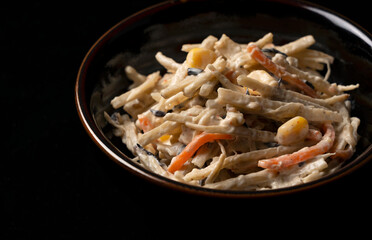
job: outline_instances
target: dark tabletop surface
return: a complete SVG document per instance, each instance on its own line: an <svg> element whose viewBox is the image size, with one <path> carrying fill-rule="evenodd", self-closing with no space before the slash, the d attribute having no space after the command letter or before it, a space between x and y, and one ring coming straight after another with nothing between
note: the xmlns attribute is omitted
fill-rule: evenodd
<svg viewBox="0 0 372 240"><path fill-rule="evenodd" d="M255 232L266 234L274 229L279 223L285 223L279 234L287 234L293 230L306 230L306 234L320 230L343 233L348 230L359 232L362 228L358 222L371 223L371 177L372 166L371 162L349 175L329 184L305 192L265 199L219 199L190 195L158 186L131 174L114 163L96 146L82 127L74 104L74 85L80 64L92 44L113 25L133 13L158 1L105 1L84 5L68 4L64 2L10 4L0 7L0 18L1 98L4 105L2 116L5 120L2 125L2 153L0 163L0 220L0 239L71 239L77 237L118 235L120 239L147 238L180 237L188 233L215 233L240 234L248 237ZM353 1L315 1L344 15L357 22L367 30L372 31L371 13L366 1L357 0ZM351 223L358 223L357 228L351 228ZM361 219L363 215L367 215L366 221Z"/></svg>

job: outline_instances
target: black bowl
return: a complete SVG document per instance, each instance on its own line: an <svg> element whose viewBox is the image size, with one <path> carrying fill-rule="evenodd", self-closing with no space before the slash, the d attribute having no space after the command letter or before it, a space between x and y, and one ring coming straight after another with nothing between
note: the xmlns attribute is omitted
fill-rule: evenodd
<svg viewBox="0 0 372 240"><path fill-rule="evenodd" d="M232 0L226 1L212 0L210 1L166 1L143 10L123 20L106 32L91 48L82 62L78 75L75 90L76 106L81 120L86 130L95 143L113 160L126 169L155 183L175 189L193 193L216 196L241 197L269 196L309 189L334 180L351 172L371 159L372 147L370 140L372 135L372 108L371 104L372 92L372 36L356 24L342 16L325 8L304 2L286 0L268 1L250 1L250 8L240 7L247 5L245 0ZM158 50L180 62L185 59L185 54L180 51L182 44L199 42L210 34L219 37L224 33L236 41L244 43L258 39L268 32L273 32L275 44L285 43L309 34L313 35L317 41L314 47L335 57L330 81L345 84L360 83L360 88L351 93L352 105L352 115L360 118L361 124L358 130L361 137L355 155L336 171L315 181L297 186L265 191L248 191L214 190L189 185L171 180L153 173L134 163L129 159L132 155L119 138L112 137L111 130L103 118L104 110L110 114L114 111L109 103L113 97L125 91L130 83L123 72L124 66L131 65L144 75L163 68L156 61L154 57ZM119 77L122 81L110 81L108 76Z"/></svg>

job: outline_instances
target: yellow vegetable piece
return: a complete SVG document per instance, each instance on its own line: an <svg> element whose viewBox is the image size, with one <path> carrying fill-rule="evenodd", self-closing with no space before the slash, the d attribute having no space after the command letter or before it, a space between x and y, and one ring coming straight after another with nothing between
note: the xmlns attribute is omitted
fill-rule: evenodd
<svg viewBox="0 0 372 240"><path fill-rule="evenodd" d="M308 122L305 118L298 116L289 120L283 124L278 128L276 138L279 144L284 145L290 145L301 141L304 140L307 135L309 130L309 126Z"/></svg>
<svg viewBox="0 0 372 240"><path fill-rule="evenodd" d="M205 68L208 64L213 63L216 59L217 58L216 54L212 51L208 49L202 48L194 48L190 50L186 58L186 62L188 67L190 68L194 68L205 69Z"/></svg>
<svg viewBox="0 0 372 240"><path fill-rule="evenodd" d="M243 87L243 88L246 93L248 89L248 93L245 94L247 94L255 96L260 96L260 93L247 87Z"/></svg>
<svg viewBox="0 0 372 240"><path fill-rule="evenodd" d="M170 140L171 135L166 134L162 136L161 136L158 140L162 142L164 142L168 140L169 138Z"/></svg>

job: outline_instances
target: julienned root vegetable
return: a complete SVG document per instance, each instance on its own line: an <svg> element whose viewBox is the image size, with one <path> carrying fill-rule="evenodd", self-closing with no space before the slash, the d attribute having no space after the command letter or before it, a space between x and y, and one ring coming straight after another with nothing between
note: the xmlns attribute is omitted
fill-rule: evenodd
<svg viewBox="0 0 372 240"><path fill-rule="evenodd" d="M195 137L193 139L184 149L181 153L174 158L168 168L169 172L173 173L181 168L186 161L190 159L199 148L206 143L221 139L231 140L234 139L234 136L227 134L211 133L207 133L203 132Z"/></svg>

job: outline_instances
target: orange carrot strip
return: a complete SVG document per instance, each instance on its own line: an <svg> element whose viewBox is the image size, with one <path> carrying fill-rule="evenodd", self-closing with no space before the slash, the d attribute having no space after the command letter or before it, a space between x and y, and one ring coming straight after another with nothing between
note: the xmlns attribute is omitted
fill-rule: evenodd
<svg viewBox="0 0 372 240"><path fill-rule="evenodd" d="M274 158L262 160L259 161L258 164L259 167L266 168L279 171L285 168L299 163L315 157L316 156L328 152L333 145L335 137L335 132L333 127L331 123L324 123L325 133L321 141L320 141L315 145L311 147L305 147L298 151L291 154L287 154Z"/></svg>
<svg viewBox="0 0 372 240"><path fill-rule="evenodd" d="M317 95L315 91L301 80L293 75L289 73L282 67L276 64L261 51L260 48L253 44L249 44L247 48L248 53L252 56L251 57L273 74L277 77L282 79L291 84L296 86L301 89L308 95L314 98L318 96Z"/></svg>
<svg viewBox="0 0 372 240"><path fill-rule="evenodd" d="M138 118L140 124L140 128L144 131L143 132L151 131L149 130L153 129L153 126L151 122L146 116L143 116Z"/></svg>
<svg viewBox="0 0 372 240"><path fill-rule="evenodd" d="M169 166L168 169L169 172L173 173L181 168L186 161L190 159L199 148L206 143L214 141L220 139L225 139L230 140L234 138L233 136L228 134L212 133L206 133L204 132L194 137L192 141L188 144L180 154L175 157L175 158Z"/></svg>
<svg viewBox="0 0 372 240"><path fill-rule="evenodd" d="M237 80L235 74L236 73L232 70L228 71L228 72L224 74L230 81L231 82L235 84L237 84Z"/></svg>
<svg viewBox="0 0 372 240"><path fill-rule="evenodd" d="M353 152L352 148L347 148L349 149L341 150L337 150L335 151L335 155L331 156L332 159L339 158L343 160L347 160L348 159L353 155L354 151Z"/></svg>

